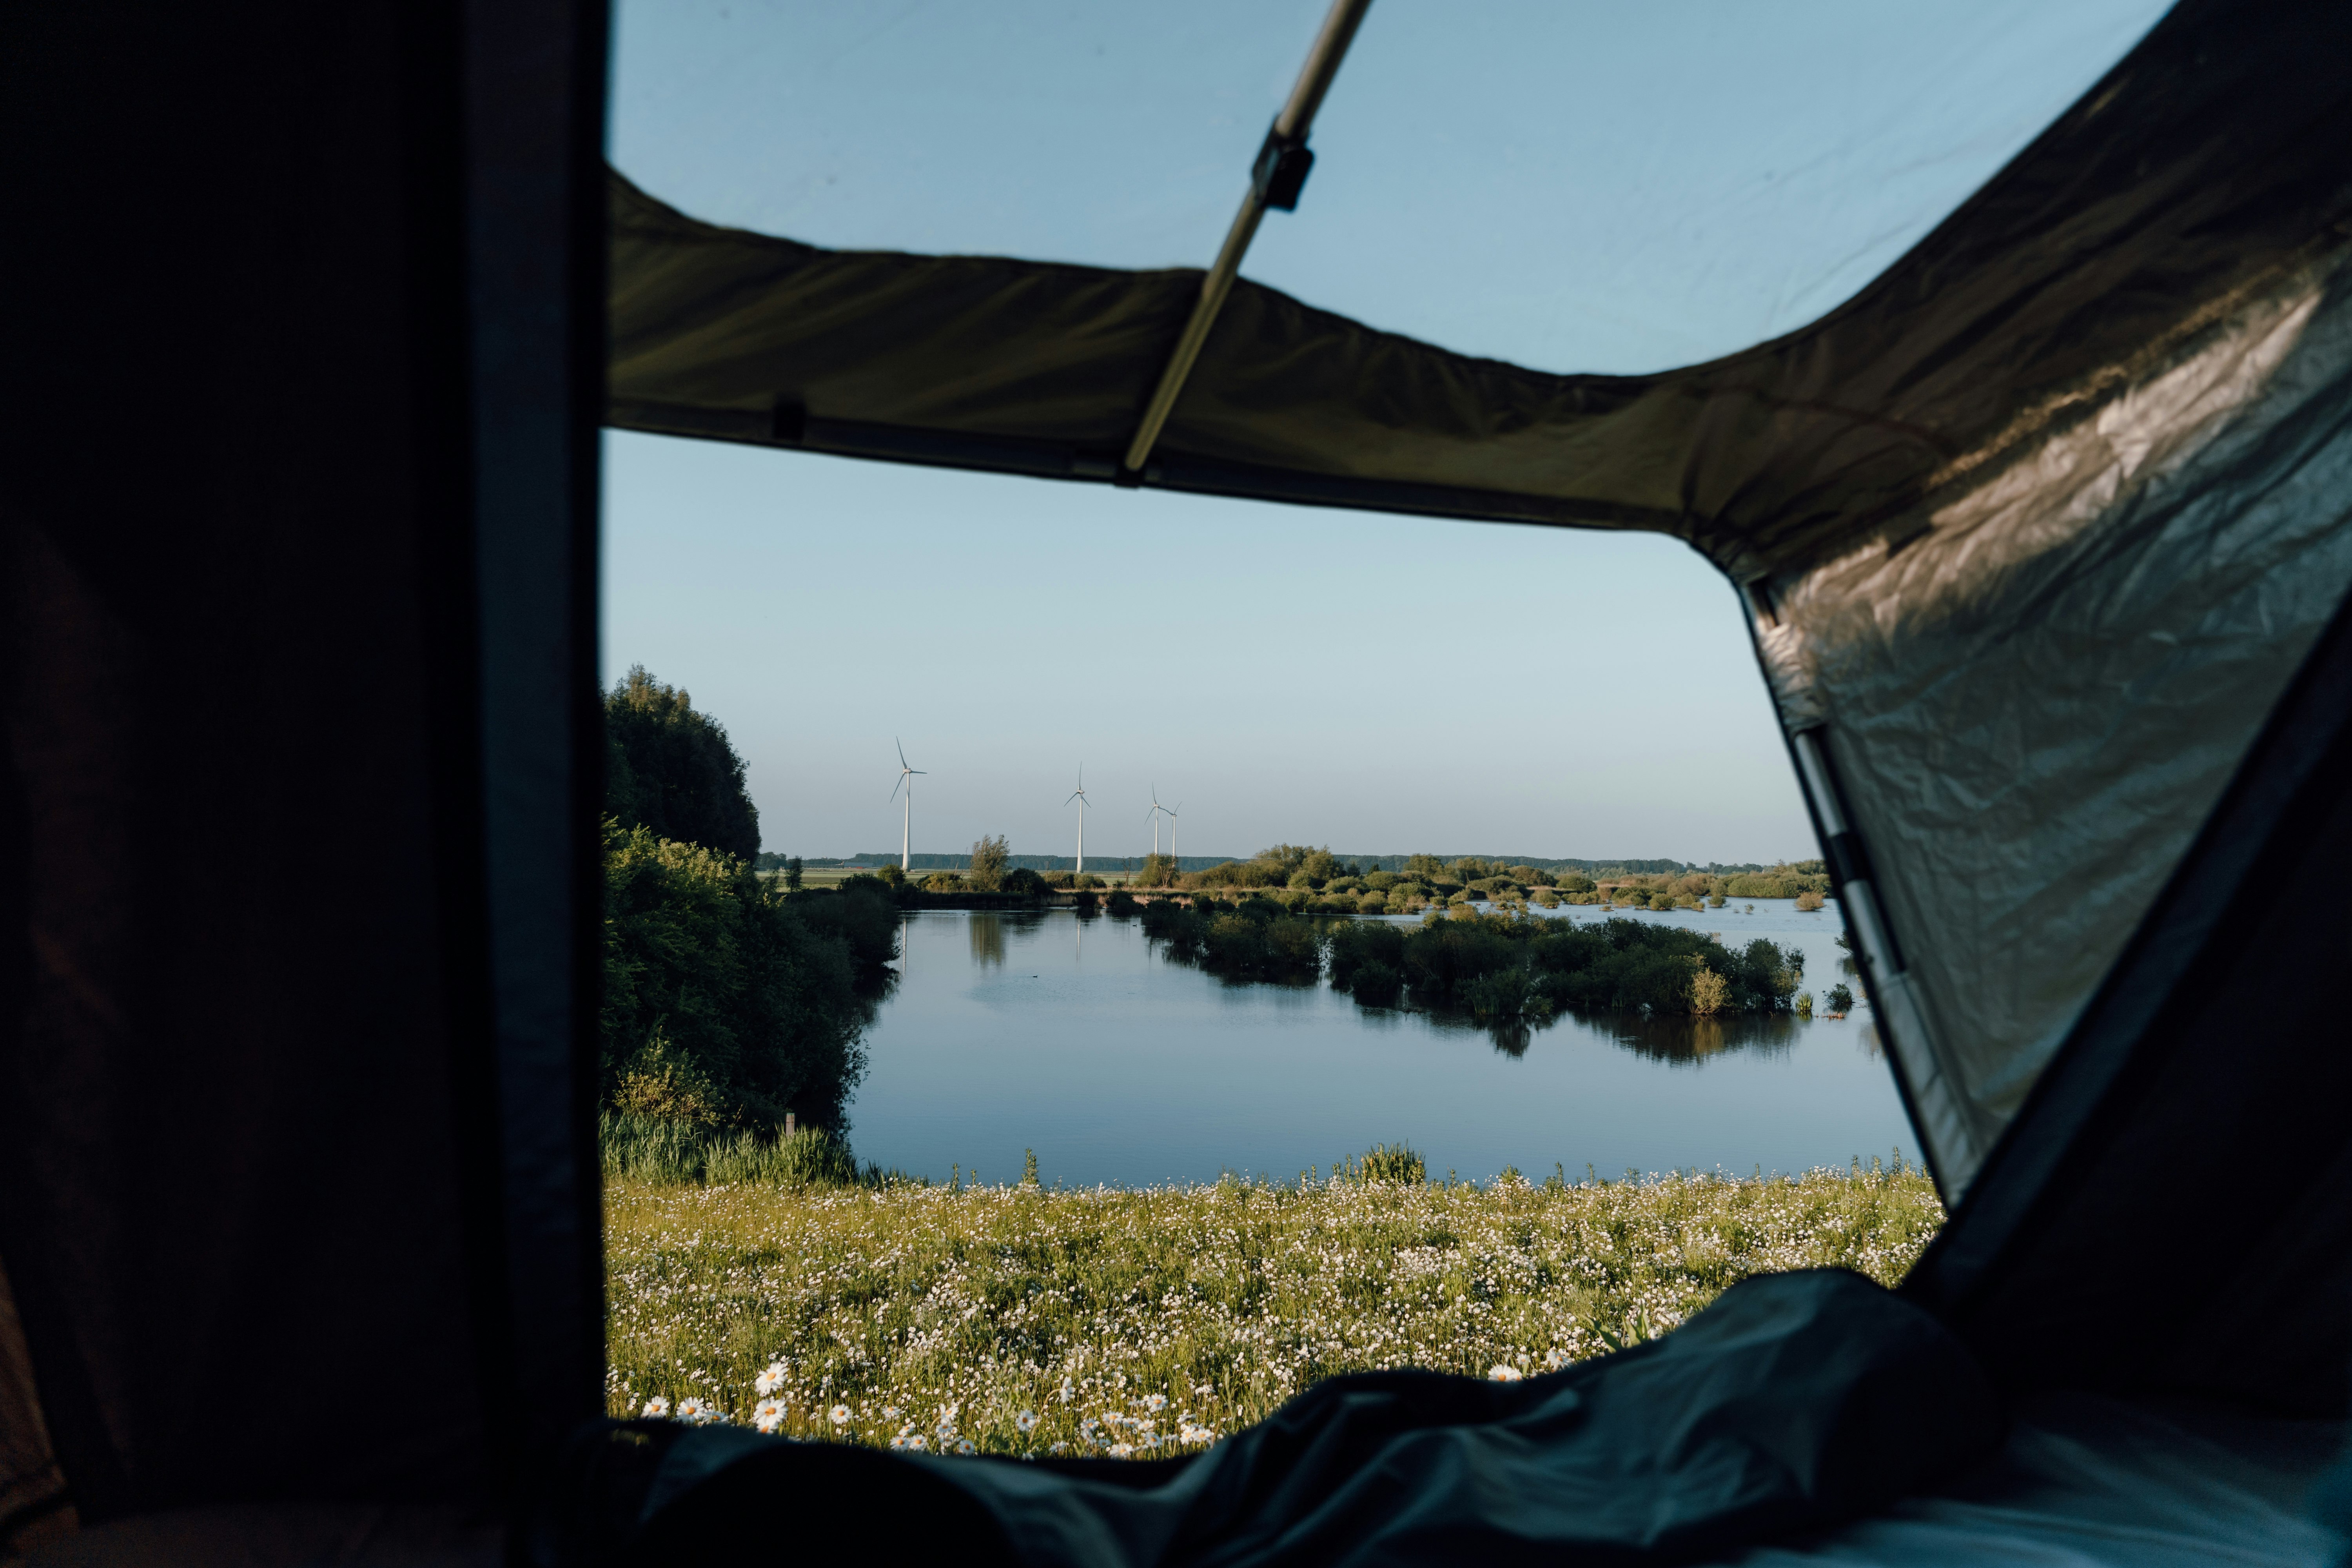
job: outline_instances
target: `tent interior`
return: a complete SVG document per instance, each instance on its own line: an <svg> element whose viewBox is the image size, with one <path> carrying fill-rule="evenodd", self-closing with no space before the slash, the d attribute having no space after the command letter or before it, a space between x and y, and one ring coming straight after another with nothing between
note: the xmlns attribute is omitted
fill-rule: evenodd
<svg viewBox="0 0 2352 1568"><path fill-rule="evenodd" d="M5 426L5 773L0 775L0 1549L44 1562L673 1561L731 1549L956 1550L1012 1563L2337 1561L2352 1515L2339 1458L2352 1384L2352 1131L2337 982L2352 947L2352 146L2351 17L2320 5L1806 7L1499 8L1472 19L1400 3L1161 8L625 8L550 0L303 10L274 1L215 17L98 5L13 27L0 88L25 200L6 361L38 386ZM1898 1292L1832 1274L1759 1278L1664 1339L1507 1389L1408 1372L1336 1380L1193 1460L949 1461L604 1418L595 1078L601 742L596 654L599 426L1094 485L1681 538L1737 586L1905 1102L1952 1218Z"/></svg>

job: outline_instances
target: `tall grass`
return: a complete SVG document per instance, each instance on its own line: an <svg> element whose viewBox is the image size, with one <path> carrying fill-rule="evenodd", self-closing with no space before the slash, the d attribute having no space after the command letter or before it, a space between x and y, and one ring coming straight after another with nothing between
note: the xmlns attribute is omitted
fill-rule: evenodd
<svg viewBox="0 0 2352 1568"><path fill-rule="evenodd" d="M1428 1182L1410 1149L1376 1149L1331 1178L1136 1189L932 1185L878 1180L828 1185L801 1172L845 1169L845 1153L803 1158L794 1147L712 1140L669 1145L649 1132L607 1140L639 1163L607 1172L608 1407L617 1415L654 1409L836 1441L1016 1453L1162 1454L1190 1450L1264 1416L1319 1377L1402 1365L1500 1377L1537 1373L1663 1333L1748 1275L1821 1265L1851 1267L1891 1285L1906 1273L1944 1219L1930 1182L1914 1168L1822 1170L1793 1178L1677 1175L1627 1182Z"/></svg>
<svg viewBox="0 0 2352 1568"><path fill-rule="evenodd" d="M599 1143L606 1180L657 1185L745 1184L770 1186L841 1185L857 1183L862 1175L847 1143L821 1128L800 1129L789 1135L714 1130L670 1120L606 1113L599 1118Z"/></svg>

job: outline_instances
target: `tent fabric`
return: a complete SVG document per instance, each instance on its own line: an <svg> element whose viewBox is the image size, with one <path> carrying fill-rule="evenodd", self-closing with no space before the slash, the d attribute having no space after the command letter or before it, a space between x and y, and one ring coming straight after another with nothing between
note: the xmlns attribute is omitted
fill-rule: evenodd
<svg viewBox="0 0 2352 1568"><path fill-rule="evenodd" d="M1652 376L1547 375L1373 331L1244 280L1224 310L1141 482L1219 494L1535 523L1653 530L1686 540L1742 587L1785 728L1811 733L1834 810L1848 910L1885 933L1858 956L1928 1155L1949 1196L1961 1195L2208 810L2352 575L2343 486L2343 267L2352 202L2351 83L2328 64L2352 45L2352 19L2339 10L2190 0L1973 199L1855 299L1804 331L1714 363ZM997 258L831 251L695 222L612 175L610 423L625 428L1107 482L1192 300L1197 272L1122 272Z"/></svg>
<svg viewBox="0 0 2352 1568"><path fill-rule="evenodd" d="M1752 1279L1735 1287L1673 1335L1559 1373L1513 1384L1410 1371L1328 1379L1264 1422L1192 1458L1156 1465L874 1456L853 1513L877 1555L909 1555L923 1543L876 1521L914 1517L947 1486L971 1500L996 1534L975 1542L975 1556L1044 1568L1452 1563L1580 1564L1678 1561L1858 1514L1979 1460L1999 1443L2001 1422L1989 1384L1971 1357L1929 1316L1857 1274L1817 1270ZM639 1491L637 1534L614 1543L631 1562L707 1561L804 1506L835 1465L803 1445L731 1431L677 1437Z"/></svg>
<svg viewBox="0 0 2352 1568"><path fill-rule="evenodd" d="M2352 865L2352 604L2324 634L2167 887L2156 916L2137 933L1960 1205L1901 1287L1964 1337L1999 1384L2015 1397L2062 1385L2131 1395L2162 1390L2278 1412L2342 1417L2352 1400L2352 1058L2344 1050L2338 977L2352 946L2352 912L2340 896Z"/></svg>
<svg viewBox="0 0 2352 1568"><path fill-rule="evenodd" d="M2076 1394L2052 1394L2035 1398L2016 1413L1998 1457L1963 1477L1811 1540L1759 1547L1723 1561L1726 1568L1979 1568L1986 1563L2033 1563L2050 1568L2206 1568L2220 1563L2256 1568L2336 1568L2352 1542L2313 1512L2313 1485L2342 1451L2347 1429L2342 1422L2253 1417L2210 1405L2136 1403Z"/></svg>
<svg viewBox="0 0 2352 1568"><path fill-rule="evenodd" d="M570 1073L574 1046L593 1047L593 1008L563 1010L594 966L595 900L568 900L561 858L594 858L599 731L578 756L561 733L567 704L593 715L594 469L601 363L601 11L566 0L485 7L366 1L325 12L271 0L212 16L100 3L12 17L0 58L0 141L40 222L0 255L16 310L0 326L0 358L37 386L0 421L0 1264L20 1322L32 1398L0 1350L0 1556L74 1518L95 1555L131 1556L132 1526L178 1514L179 1561L320 1561L405 1531L489 1542L532 1436L600 1413L602 1357L592 1105ZM39 1489L43 1436L66 1492ZM469 86L499 102L469 115Z"/></svg>

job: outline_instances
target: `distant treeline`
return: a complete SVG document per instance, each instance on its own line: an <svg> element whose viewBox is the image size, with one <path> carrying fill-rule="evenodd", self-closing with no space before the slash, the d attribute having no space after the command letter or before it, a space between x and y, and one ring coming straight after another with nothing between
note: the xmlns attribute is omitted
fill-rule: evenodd
<svg viewBox="0 0 2352 1568"><path fill-rule="evenodd" d="M1443 863L1469 860L1554 872L1573 871L1595 877L1701 872L1720 875L1769 871L1777 868L1760 863L1694 863L1670 859L1589 859L1509 856L1451 856L1335 854L1335 859L1366 871L1402 872L1415 860L1437 859ZM898 865L900 858L897 851L881 851L839 858L803 857L805 867L827 867ZM1035 854L1011 855L1009 867L1041 871L1076 871L1075 857ZM969 861L964 854L915 853L908 856L908 868L912 871L961 870ZM1151 857L1090 854L1086 857L1088 867L1097 872L1133 873L1144 868ZM1224 856L1186 856L1175 858L1178 873L1206 870L1232 860ZM790 857L783 852L764 852L756 857L755 868L765 872L782 869ZM1819 861L1801 863L1819 868Z"/></svg>
<svg viewBox="0 0 2352 1568"><path fill-rule="evenodd" d="M1812 908L1830 893L1830 880L1820 860L1726 872L1692 871L1647 873L1604 868L1600 874L1465 857L1446 862L1426 854L1406 857L1397 870L1370 868L1320 848L1279 844L1245 861L1225 860L1197 870L1180 870L1168 857L1147 858L1135 884L1208 896L1237 890L1280 890L1280 901L1295 910L1323 913L1413 913L1433 905L1532 902L1546 909L1570 903L1656 910L1720 908L1735 899L1794 899Z"/></svg>

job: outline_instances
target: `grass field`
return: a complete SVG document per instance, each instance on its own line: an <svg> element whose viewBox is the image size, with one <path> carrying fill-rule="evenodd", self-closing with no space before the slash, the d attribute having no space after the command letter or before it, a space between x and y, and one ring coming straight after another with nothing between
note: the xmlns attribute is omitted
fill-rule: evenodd
<svg viewBox="0 0 2352 1568"><path fill-rule="evenodd" d="M1680 1176L1622 1183L1501 1180L1487 1185L1335 1178L1131 1190L1003 1186L700 1184L623 1173L607 1177L608 1408L742 1423L803 1437L961 1451L1156 1455L1191 1450L1260 1418L1318 1379L1333 1373L1410 1365L1495 1377L1535 1373L1664 1332L1745 1276L1818 1265L1848 1266L1890 1285L1906 1271L1944 1218L1924 1173L1859 1166L1790 1179Z"/></svg>

